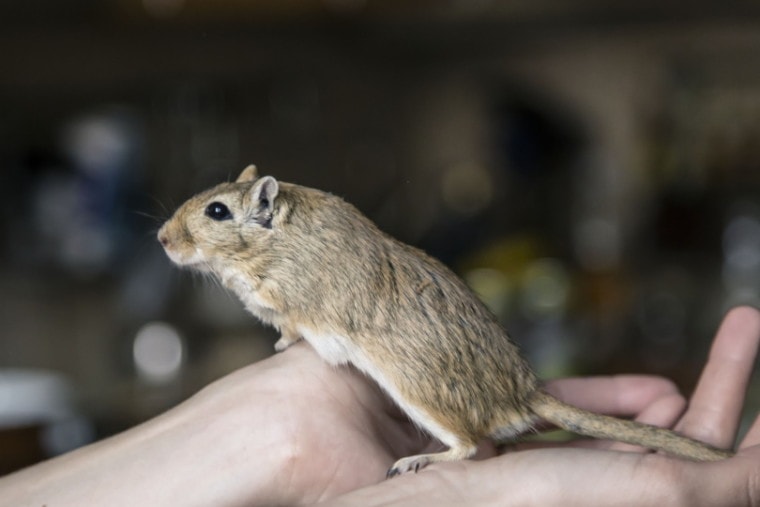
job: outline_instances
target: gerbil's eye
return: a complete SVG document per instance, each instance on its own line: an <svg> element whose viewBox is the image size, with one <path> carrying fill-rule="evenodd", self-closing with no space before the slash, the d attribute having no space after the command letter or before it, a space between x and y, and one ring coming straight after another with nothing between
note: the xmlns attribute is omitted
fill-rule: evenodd
<svg viewBox="0 0 760 507"><path fill-rule="evenodd" d="M205 215L210 218L217 221L221 221L228 220L234 218L227 206L222 203L218 202L213 202L207 206L205 210Z"/></svg>

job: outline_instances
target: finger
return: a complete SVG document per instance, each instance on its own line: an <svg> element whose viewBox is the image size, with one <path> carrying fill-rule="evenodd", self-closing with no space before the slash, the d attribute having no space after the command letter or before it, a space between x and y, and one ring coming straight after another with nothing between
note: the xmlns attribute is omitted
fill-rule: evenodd
<svg viewBox="0 0 760 507"><path fill-rule="evenodd" d="M547 391L558 398L570 404L593 412L619 416L632 417L638 416L657 400L668 397L680 397L677 388L671 381L660 377L639 375L620 375L618 376L575 378L562 379L549 382L546 386Z"/></svg>
<svg viewBox="0 0 760 507"><path fill-rule="evenodd" d="M725 317L716 334L709 356L687 410L676 429L686 435L720 447L729 447L733 445L739 422L747 386L754 364L760 341L760 312L750 307L739 307L730 311Z"/></svg>
<svg viewBox="0 0 760 507"><path fill-rule="evenodd" d="M642 410L635 420L646 424L669 428L675 426L686 409L687 403L686 399L679 393L671 393L662 396L654 401L648 406Z"/></svg>

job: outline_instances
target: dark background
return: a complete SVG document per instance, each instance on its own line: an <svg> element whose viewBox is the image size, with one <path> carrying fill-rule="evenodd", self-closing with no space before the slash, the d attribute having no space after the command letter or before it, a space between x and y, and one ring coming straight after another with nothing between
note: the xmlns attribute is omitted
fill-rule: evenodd
<svg viewBox="0 0 760 507"><path fill-rule="evenodd" d="M647 371L672 377L686 392L693 386L713 333L727 307L760 302L760 6L755 2L635 2L535 0L419 1L327 0L28 0L0 3L0 428L0 466L4 471L133 425L177 403L215 378L270 353L276 336L245 313L237 300L213 284L172 267L154 240L158 227L185 198L213 184L233 178L250 162L277 178L327 190L353 202L385 230L441 258L465 278L499 315L543 376Z"/></svg>

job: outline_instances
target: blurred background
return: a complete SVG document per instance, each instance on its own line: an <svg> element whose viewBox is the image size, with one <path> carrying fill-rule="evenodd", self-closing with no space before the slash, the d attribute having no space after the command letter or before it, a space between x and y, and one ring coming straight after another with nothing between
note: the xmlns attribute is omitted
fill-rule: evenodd
<svg viewBox="0 0 760 507"><path fill-rule="evenodd" d="M237 299L201 278L173 267L154 240L158 227L185 198L213 184L232 179L251 162L264 174L333 192L355 204L386 231L437 256L461 274L498 315L545 378L575 374L647 372L670 376L687 392L692 388L722 314L734 304L760 304L760 3L749 1L706 2L561 0L27 0L0 4L0 474L121 430L167 409L219 376L270 354L276 336L245 313ZM760 390L752 384L751 411L760 406Z"/></svg>

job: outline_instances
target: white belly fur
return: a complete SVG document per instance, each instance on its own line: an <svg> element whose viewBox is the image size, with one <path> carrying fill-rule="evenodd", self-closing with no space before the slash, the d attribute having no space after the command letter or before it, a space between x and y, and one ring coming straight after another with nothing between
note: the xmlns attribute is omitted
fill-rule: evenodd
<svg viewBox="0 0 760 507"><path fill-rule="evenodd" d="M414 423L434 436L449 447L457 446L460 441L454 434L443 428L421 409L411 404L402 396L397 388L365 353L350 340L342 336L318 334L307 328L299 327L298 332L309 343L326 362L333 365L338 365L350 363L378 383L381 387L408 416Z"/></svg>

